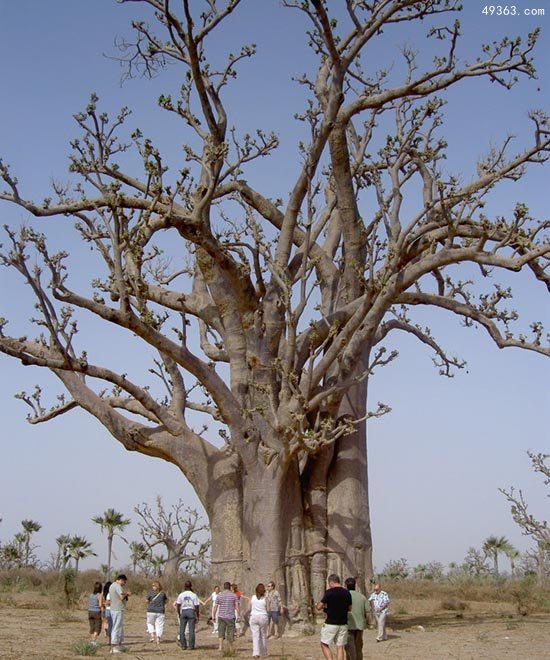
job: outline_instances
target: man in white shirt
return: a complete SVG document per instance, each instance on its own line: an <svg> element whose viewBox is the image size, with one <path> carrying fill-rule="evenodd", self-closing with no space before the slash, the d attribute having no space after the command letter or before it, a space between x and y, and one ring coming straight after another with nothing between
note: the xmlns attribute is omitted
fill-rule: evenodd
<svg viewBox="0 0 550 660"><path fill-rule="evenodd" d="M179 594L173 605L178 612L180 624L180 635L179 639L181 648L193 650L195 647L195 627L199 620L199 608L200 602L198 597L192 589L192 582L186 581L184 585L184 591ZM189 627L188 635L189 639L187 641L186 634L187 627Z"/></svg>
<svg viewBox="0 0 550 660"><path fill-rule="evenodd" d="M390 600L388 594L384 591L382 591L380 584L375 584L373 592L369 598L377 625L377 642L385 641L388 639L386 631L386 621L389 610L389 606Z"/></svg>

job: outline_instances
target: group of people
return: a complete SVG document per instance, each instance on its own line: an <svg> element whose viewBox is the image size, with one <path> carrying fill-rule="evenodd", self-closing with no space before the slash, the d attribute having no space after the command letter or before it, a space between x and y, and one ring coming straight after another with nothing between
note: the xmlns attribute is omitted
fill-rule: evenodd
<svg viewBox="0 0 550 660"><path fill-rule="evenodd" d="M338 575L333 574L328 577L328 588L321 599L316 605L316 610L325 612L326 618L321 630L320 642L323 655L326 660L334 660L330 644L336 644L336 660L362 660L363 638L363 632L367 627L368 613L372 610L377 626L377 642L387 641L386 622L389 611L390 600L388 594L382 590L380 584L375 584L373 592L368 599L356 590L356 580L352 577L346 578L344 589Z"/></svg>
<svg viewBox="0 0 550 660"><path fill-rule="evenodd" d="M125 587L128 578L123 574L119 574L113 583L109 581L102 586L101 582L95 582L92 593L88 597L88 616L90 636L90 640L93 645L97 645L101 629L105 630L111 649L111 653L121 653L124 639L124 610L130 594Z"/></svg>
<svg viewBox="0 0 550 660"><path fill-rule="evenodd" d="M235 637L243 634L245 627L250 627L252 638L252 650L253 658L267 657L267 639L272 636L280 637L279 620L284 611L280 594L276 589L274 582L270 581L266 586L263 582L256 585L255 592L249 599L238 590L238 585L225 582L221 591L218 585L204 604L212 602L212 609L211 618L213 626L213 634L217 635L219 642L219 649L223 654L225 645L229 653L233 652ZM243 601L249 601L246 607Z"/></svg>
<svg viewBox="0 0 550 660"><path fill-rule="evenodd" d="M243 633L243 622L251 628L254 659L267 656L267 639L271 636L280 636L279 619L283 612L281 597L273 582L268 582L267 589L262 582L256 586L255 593L250 599L242 595L237 585L225 581L222 591L217 585L209 599L201 601L193 589L192 581L184 582L184 588L173 603L179 622L178 642L181 648L194 650L196 640L196 627L200 619L200 606L212 602L212 616L213 634L218 635L220 652L224 652L224 644L232 654L235 637ZM93 592L88 595L88 615L91 643L96 645L102 629L106 632L111 654L123 652L124 630L124 611L131 593L126 589L127 577L121 573L113 582L106 582L104 586L99 582L94 583ZM147 607L146 626L150 641L160 645L163 636L168 598L159 581L154 581L146 596ZM249 608L244 607L244 600L249 600Z"/></svg>
<svg viewBox="0 0 550 660"><path fill-rule="evenodd" d="M211 603L211 620L214 635L218 636L220 652L233 653L235 637L241 635L243 623L250 627L252 638L252 657L257 658L267 657L267 641L271 636L280 637L280 618L284 611L281 597L273 581L256 584L255 593L249 598L242 595L236 584L225 582L222 590L217 584L207 601L201 601L193 589L192 582L188 580L173 604L179 620L179 644L182 649L194 650L196 639L196 627L200 619L200 606ZM363 632L367 627L368 615L371 610L377 623L377 643L387 639L386 624L390 601L387 593L377 583L368 599L356 590L356 582L353 577L347 578L343 588L339 576L333 574L328 577L328 588L316 606L317 611L325 611L326 619L321 630L321 650L326 660L333 660L331 644L336 645L336 660L362 660ZM95 582L92 593L88 597L88 614L91 642L95 645L103 628L105 631L113 654L122 653L124 637L124 612L130 593L126 588L127 578L121 573L114 581L105 583ZM159 645L163 636L168 598L159 581L154 581L146 596L147 607L146 626L151 641Z"/></svg>

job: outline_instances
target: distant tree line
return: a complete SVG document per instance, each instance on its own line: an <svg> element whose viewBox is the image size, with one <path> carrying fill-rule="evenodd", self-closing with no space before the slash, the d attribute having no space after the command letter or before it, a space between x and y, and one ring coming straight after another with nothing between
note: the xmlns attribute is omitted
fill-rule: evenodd
<svg viewBox="0 0 550 660"><path fill-rule="evenodd" d="M496 578L500 577L499 558L504 555L510 562L510 574L512 578L530 575L535 575L540 583L550 577L550 526L546 520L540 520L531 514L522 491L511 487L507 489L499 489L510 504L513 519L520 527L524 535L530 537L535 546L523 553L516 549L505 536L490 535L484 541L481 548L469 547L462 563L450 562L446 576L442 564L435 561L409 568L407 560L403 558L388 561L382 570L381 576L388 580L421 579L438 580L448 577L470 576L478 578L492 575ZM550 487L550 454L528 452L534 472L542 476L545 485Z"/></svg>
<svg viewBox="0 0 550 660"><path fill-rule="evenodd" d="M135 507L141 540L128 540L121 534L132 521L113 508L108 508L103 514L92 517L92 521L100 526L107 539L106 563L101 565L101 570L107 578L111 578L115 536L128 545L132 572L157 576L175 574L181 569L194 572L205 571L208 567L210 543L210 529L203 521L197 511L188 507L180 500L169 508L165 507L159 495L154 506L144 503ZM21 528L10 541L0 544L0 569L27 568L47 568L62 572L69 570L78 573L80 561L85 558L97 555L91 543L84 535L67 533L55 538L57 549L46 563L40 562L36 552L39 547L32 542L32 536L43 528L37 520L21 520ZM166 554L154 552L159 548L165 550Z"/></svg>
<svg viewBox="0 0 550 660"><path fill-rule="evenodd" d="M463 576L478 577L493 576L500 577L499 558L502 554L509 559L511 567L510 577L517 577L533 572L529 553L520 553L504 536L498 537L491 534L483 543L482 548L469 547L462 563L451 562L446 573L443 564L435 560L410 567L407 560L403 558L388 561L382 570L381 576L387 580L394 580L413 579L438 581L447 578Z"/></svg>

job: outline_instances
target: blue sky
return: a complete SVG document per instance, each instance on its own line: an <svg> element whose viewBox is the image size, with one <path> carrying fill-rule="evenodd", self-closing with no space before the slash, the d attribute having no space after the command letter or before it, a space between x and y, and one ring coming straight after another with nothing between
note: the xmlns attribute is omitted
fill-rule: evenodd
<svg viewBox="0 0 550 660"><path fill-rule="evenodd" d="M449 381L438 376L428 353L415 342L401 342L399 360L380 372L371 384L371 400L390 404L394 412L370 425L369 436L370 482L375 564L379 570L390 559L406 557L412 565L430 560L461 562L469 546L479 547L489 534L505 535L522 551L529 545L511 520L508 506L497 487L521 486L536 516L547 518L548 501L542 482L532 474L525 450L549 451L550 396L548 359L516 351L498 351L480 330L463 330L451 319L430 317L438 336L448 348L468 361L468 368ZM143 10L138 2L119 5L112 0L51 0L47 3L21 0L16 3L0 3L0 70L3 90L0 108L0 155L10 163L26 196L39 199L48 194L51 179L65 182L70 139L79 134L71 115L85 107L91 92L99 94L103 106L111 112L126 104L134 111L129 125L142 127L176 162L185 136L181 126L156 109L156 98L172 84L171 72L153 81L135 80L120 85L121 68L113 58L115 36L130 35L129 21ZM111 506L135 519L132 508L141 501L152 503L159 492L167 505L180 498L197 507L194 494L173 465L125 452L96 421L77 411L38 427L25 423L26 406L12 397L15 392L32 389L35 382L52 385L53 379L1 356L0 403L4 425L1 439L5 469L0 485L0 542L10 540L24 517L40 521L44 528L35 536L43 560L55 549L54 538L62 533L80 533L91 539L103 562L106 545L91 518ZM311 59L302 36L303 21L298 13L283 9L277 0L247 1L239 8L217 42L215 56L246 42L258 43L258 57L243 66L241 81L225 97L238 126L278 131L281 139L281 154L261 162L255 174L257 186L272 186L270 194L284 196L298 167L294 153L304 127L293 121L293 114L304 107L300 89L290 78L305 71ZM484 40L542 27L542 35L537 52L539 81L523 83L510 93L492 85L471 82L450 92L446 111L452 168L469 178L479 153L509 132L525 139L527 110L548 105L550 7L544 17L523 17L521 9L538 4L517 2L519 17L483 17L483 3L471 0L463 16L462 53L470 58ZM537 167L520 184L505 186L491 204L495 212L508 212L517 201L528 201L534 215L548 214L548 168ZM28 295L11 273L1 270L1 311L22 334L29 316ZM540 319L550 326L549 306L543 290L523 277L510 279L519 298L517 305L527 320ZM375 61L394 62L403 43L415 44L424 56L421 33L410 29L387 33L383 48L373 51ZM0 206L0 223L16 225L29 218L21 211L4 204ZM48 233L60 244L67 240L66 219L48 221ZM118 357L132 354L124 339L115 337L111 346ZM114 550L122 562L127 557L119 541ZM125 535L137 539L135 526Z"/></svg>

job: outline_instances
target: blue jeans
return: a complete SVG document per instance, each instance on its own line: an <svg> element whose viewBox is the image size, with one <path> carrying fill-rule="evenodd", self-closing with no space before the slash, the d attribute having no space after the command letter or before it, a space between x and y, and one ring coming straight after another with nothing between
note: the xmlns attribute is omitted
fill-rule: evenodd
<svg viewBox="0 0 550 660"><path fill-rule="evenodd" d="M195 645L195 636L196 614L195 609L182 609L180 612L180 645L184 650L189 646L190 649L194 649ZM188 643L187 641L186 634L187 626L189 626L188 635Z"/></svg>
<svg viewBox="0 0 550 660"><path fill-rule="evenodd" d="M111 645L114 646L120 645L124 640L124 631L123 627L124 617L124 611L119 611L111 610L112 625L111 636Z"/></svg>

